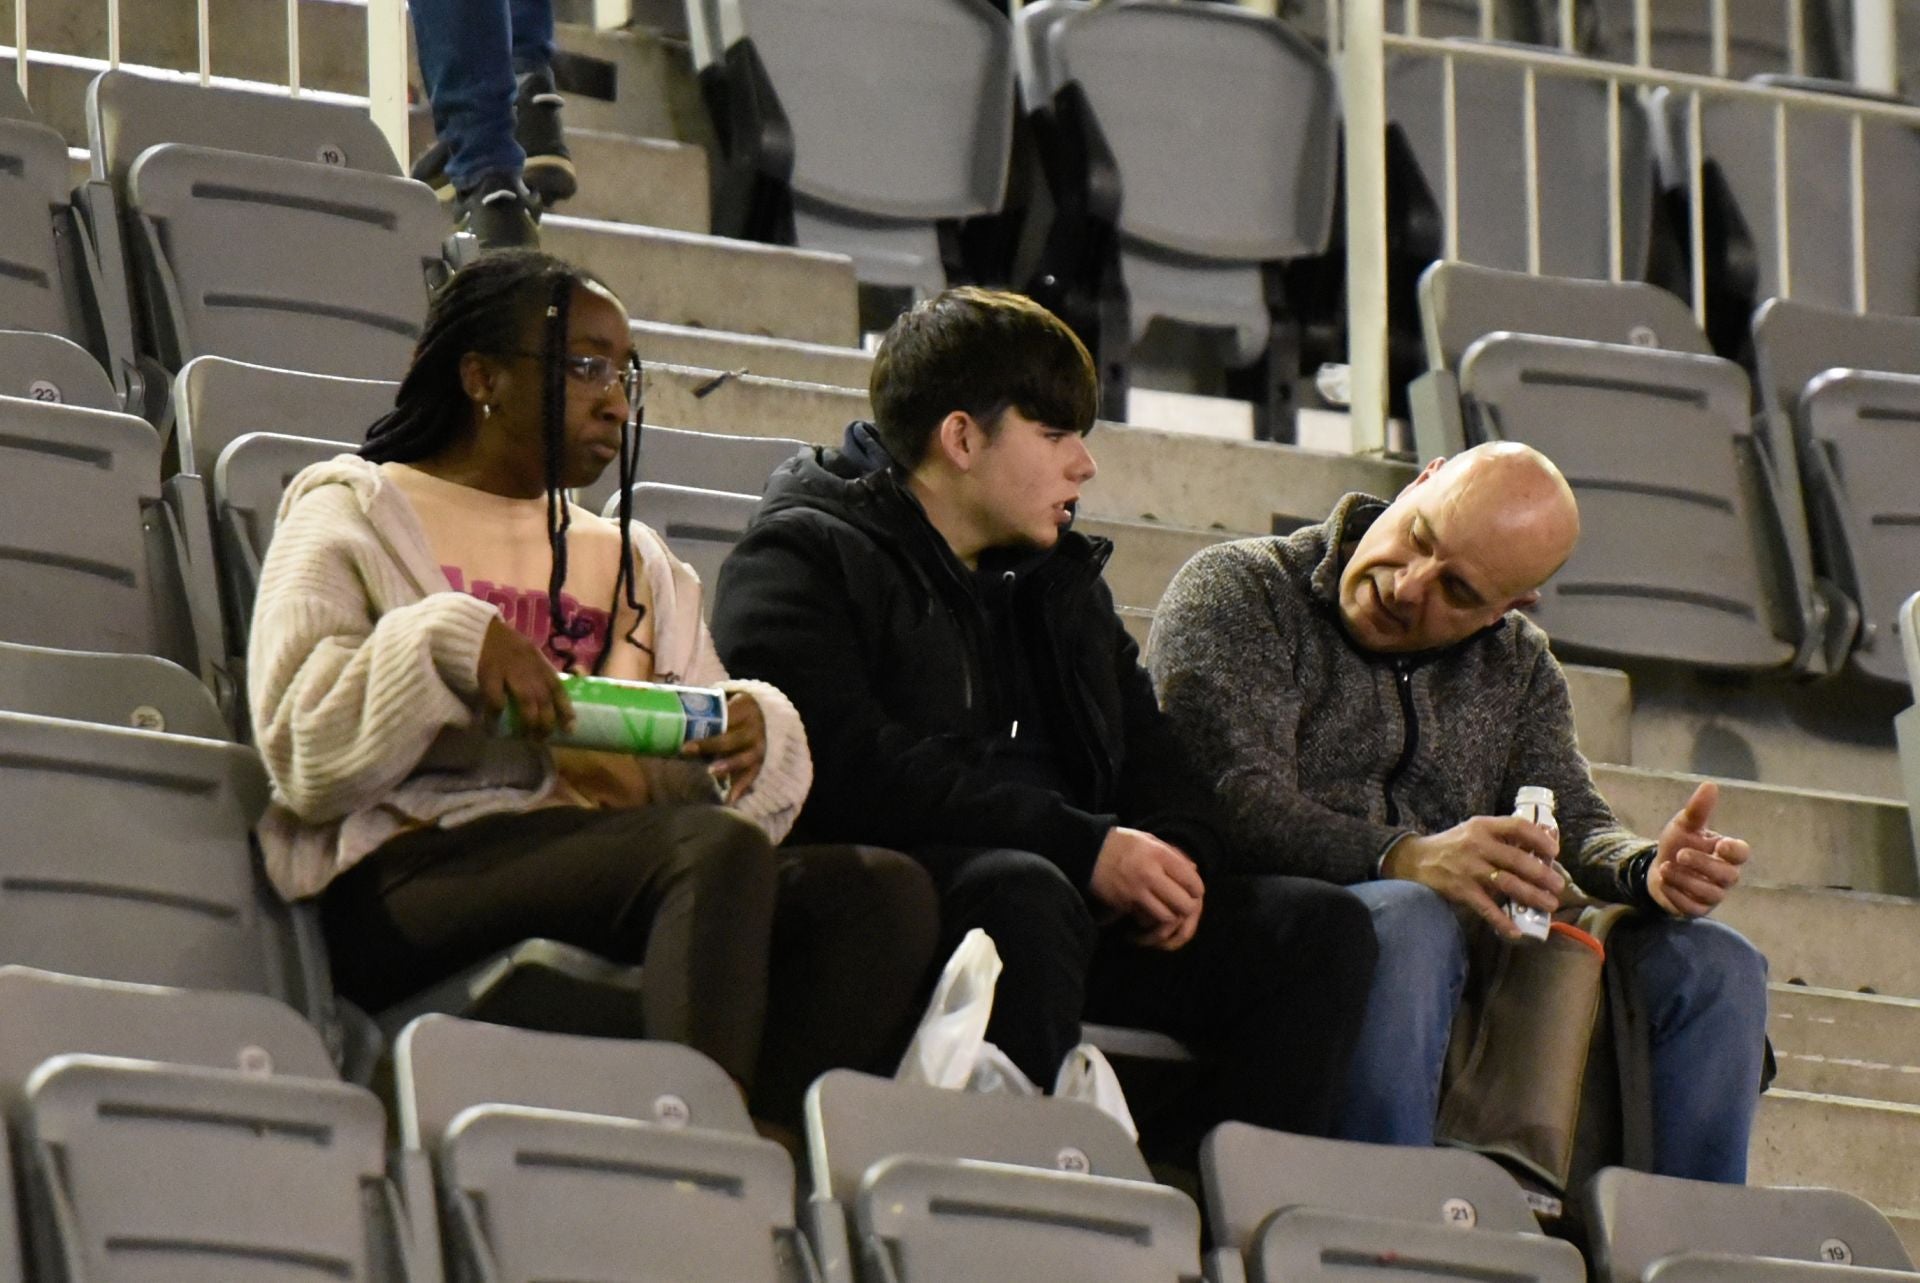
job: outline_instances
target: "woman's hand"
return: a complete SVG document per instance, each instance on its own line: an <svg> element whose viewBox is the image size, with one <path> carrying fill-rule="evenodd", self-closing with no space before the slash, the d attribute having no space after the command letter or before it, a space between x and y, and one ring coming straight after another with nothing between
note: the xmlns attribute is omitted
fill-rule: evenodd
<svg viewBox="0 0 1920 1283"><path fill-rule="evenodd" d="M735 803L750 789L766 758L766 728L762 711L751 695L735 693L727 697L728 729L723 734L683 745L681 756L706 759L708 771L727 785L727 802Z"/></svg>

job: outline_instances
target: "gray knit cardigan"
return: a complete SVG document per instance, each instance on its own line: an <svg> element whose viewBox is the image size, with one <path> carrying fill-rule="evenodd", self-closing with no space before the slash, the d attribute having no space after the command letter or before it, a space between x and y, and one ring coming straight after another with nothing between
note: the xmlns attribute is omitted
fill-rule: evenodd
<svg viewBox="0 0 1920 1283"><path fill-rule="evenodd" d="M1343 551L1385 509L1382 500L1350 493L1326 521L1284 538L1256 538L1217 545L1196 555L1176 576L1157 610L1147 660L1163 705L1192 758L1216 787L1243 870L1311 876L1345 884L1372 879L1387 848L1404 833L1436 833L1474 816L1510 814L1518 787L1541 784L1555 793L1563 863L1581 888L1599 900L1628 901L1624 867L1652 844L1623 831L1597 790L1576 743L1567 686L1543 631L1517 612L1447 650L1401 657L1365 653L1348 638L1336 606Z"/></svg>

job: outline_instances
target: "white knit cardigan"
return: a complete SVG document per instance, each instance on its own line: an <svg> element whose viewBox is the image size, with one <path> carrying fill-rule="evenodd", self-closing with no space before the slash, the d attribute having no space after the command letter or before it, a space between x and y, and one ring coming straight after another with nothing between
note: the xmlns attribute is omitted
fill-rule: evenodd
<svg viewBox="0 0 1920 1283"><path fill-rule="evenodd" d="M273 781L272 801L258 829L269 876L288 900L311 895L397 833L425 822L453 826L488 814L529 809L551 801L558 784L551 751L533 742L491 737L477 723L477 662L495 606L450 588L410 502L374 465L351 454L301 471L282 496L275 533L260 576L248 653L248 682L255 737ZM637 523L631 528L636 559L650 590L656 679L750 693L767 724L766 764L736 807L778 842L790 828L811 786L812 766L802 720L786 696L767 683L729 680L702 619L700 581L655 532ZM712 797L700 763L653 759L648 773L654 799L664 801Z"/></svg>

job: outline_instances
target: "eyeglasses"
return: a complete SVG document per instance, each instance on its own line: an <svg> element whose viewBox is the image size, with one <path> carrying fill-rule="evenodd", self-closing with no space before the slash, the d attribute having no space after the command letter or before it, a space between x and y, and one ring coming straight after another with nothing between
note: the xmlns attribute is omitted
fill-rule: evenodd
<svg viewBox="0 0 1920 1283"><path fill-rule="evenodd" d="M606 391L619 381L629 407L638 413L642 383L642 368L637 358L631 356L622 361L602 355L588 355L567 355L561 358L562 367L571 380L597 393ZM516 351L512 355L543 361L547 355L542 352Z"/></svg>

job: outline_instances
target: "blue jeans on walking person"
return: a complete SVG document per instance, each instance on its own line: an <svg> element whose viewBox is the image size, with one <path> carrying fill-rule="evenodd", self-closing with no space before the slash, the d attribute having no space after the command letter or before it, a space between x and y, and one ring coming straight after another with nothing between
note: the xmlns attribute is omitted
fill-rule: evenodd
<svg viewBox="0 0 1920 1283"><path fill-rule="evenodd" d="M554 55L554 21L552 0L410 0L419 61L438 136L447 142L450 154L446 170L456 191L468 192L490 173L521 174L526 157L515 137L515 100L518 76L548 68Z"/></svg>
<svg viewBox="0 0 1920 1283"><path fill-rule="evenodd" d="M1745 1181L1748 1141L1757 1105L1766 1017L1765 958L1737 932L1712 920L1662 920L1633 936L1618 968L1651 1018L1654 1170L1660 1174L1731 1183ZM1351 887L1373 913L1379 956L1338 1134L1348 1139L1411 1145L1432 1145L1444 1057L1467 966L1463 927L1450 906L1434 891L1407 880L1383 880Z"/></svg>

